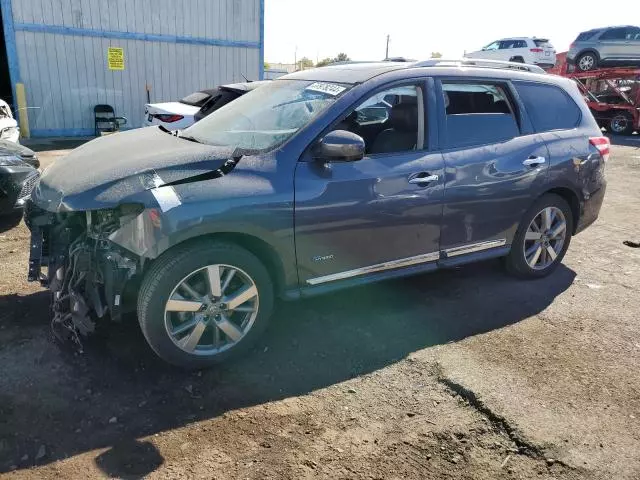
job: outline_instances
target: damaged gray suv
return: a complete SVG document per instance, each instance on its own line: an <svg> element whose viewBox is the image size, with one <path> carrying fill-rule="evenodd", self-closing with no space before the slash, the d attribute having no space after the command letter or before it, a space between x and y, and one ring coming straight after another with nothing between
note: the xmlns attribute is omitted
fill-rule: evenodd
<svg viewBox="0 0 640 480"><path fill-rule="evenodd" d="M32 232L29 280L43 282L53 293L53 325L58 335L79 342L103 323L120 320L125 312L135 311L145 338L156 353L170 363L199 369L244 352L266 327L276 298L295 299L364 283L426 272L489 258L504 257L508 270L521 278L538 278L549 274L560 264L573 236L596 220L605 192L604 168L610 148L572 81L545 74L534 66L480 61L387 62L333 66L287 75L245 95L185 130L171 132L155 126L92 140L46 169L35 189L24 216Z"/></svg>

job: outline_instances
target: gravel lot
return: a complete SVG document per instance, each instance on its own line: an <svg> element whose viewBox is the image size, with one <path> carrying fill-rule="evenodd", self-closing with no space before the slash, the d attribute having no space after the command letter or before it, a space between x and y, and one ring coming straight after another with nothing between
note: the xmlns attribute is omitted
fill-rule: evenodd
<svg viewBox="0 0 640 480"><path fill-rule="evenodd" d="M0 227L0 476L10 478L86 478L90 477L157 478L470 478L640 479L640 250L622 245L624 240L640 241L640 139L634 138L612 149L607 196L598 222L573 240L564 264L548 279L523 283L505 275L497 261L357 289L301 302L279 304L269 332L244 360L210 371L189 374L164 365L149 351L134 319L114 326L107 335L92 340L81 356L57 346L49 336L48 294L26 280L28 231L24 225ZM41 144L43 165L66 152Z"/></svg>

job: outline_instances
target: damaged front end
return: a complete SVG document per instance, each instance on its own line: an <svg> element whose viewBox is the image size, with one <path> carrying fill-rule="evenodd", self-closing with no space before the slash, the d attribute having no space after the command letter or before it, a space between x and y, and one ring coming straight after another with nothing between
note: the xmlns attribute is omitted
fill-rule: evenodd
<svg viewBox="0 0 640 480"><path fill-rule="evenodd" d="M77 148L66 157L57 160L44 171L25 207L25 221L32 232L28 277L29 281L38 281L53 292L53 328L58 338L71 339L80 347L80 337L94 331L104 318L119 321L124 313L135 309L138 286L145 266L169 247L169 237L188 218L174 213L180 209L183 199L179 192L184 184L220 178L234 169L242 155L227 147L205 145L182 139L155 128L148 128L99 138ZM198 212L192 209L193 222L200 222Z"/></svg>
<svg viewBox="0 0 640 480"><path fill-rule="evenodd" d="M52 291L52 328L57 338L75 343L79 349L83 347L79 336L91 334L96 328L96 322L109 314L112 320L119 321L125 308L124 302L125 290L137 273L141 270L142 260L110 240L109 236L136 218L144 208L140 205L123 205L113 209L79 212L52 213L39 208L30 202L24 216L31 230L31 238L28 281L38 281Z"/></svg>

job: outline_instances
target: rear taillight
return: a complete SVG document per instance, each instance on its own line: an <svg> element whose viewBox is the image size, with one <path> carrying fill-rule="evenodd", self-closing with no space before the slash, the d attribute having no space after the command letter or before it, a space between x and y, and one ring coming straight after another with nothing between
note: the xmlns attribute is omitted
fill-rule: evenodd
<svg viewBox="0 0 640 480"><path fill-rule="evenodd" d="M172 123L183 119L184 117L185 116L174 114L152 114L153 117L156 118L161 121L167 123Z"/></svg>
<svg viewBox="0 0 640 480"><path fill-rule="evenodd" d="M589 140L590 144L594 146L599 152L605 162L608 161L610 154L610 142L608 138L604 136L598 137L591 137Z"/></svg>
<svg viewBox="0 0 640 480"><path fill-rule="evenodd" d="M543 49L541 48L531 48L530 51L534 53L539 53L543 52Z"/></svg>
<svg viewBox="0 0 640 480"><path fill-rule="evenodd" d="M575 45L575 42L570 44L570 49L574 49Z"/></svg>

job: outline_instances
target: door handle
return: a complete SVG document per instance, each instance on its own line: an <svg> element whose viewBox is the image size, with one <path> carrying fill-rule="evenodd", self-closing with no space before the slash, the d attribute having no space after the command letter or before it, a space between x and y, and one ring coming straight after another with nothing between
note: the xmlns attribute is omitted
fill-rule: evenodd
<svg viewBox="0 0 640 480"><path fill-rule="evenodd" d="M408 182L411 184L425 184L437 181L440 177L437 175L432 175L421 177L417 175L422 175L420 174L415 174L415 175L409 178Z"/></svg>
<svg viewBox="0 0 640 480"><path fill-rule="evenodd" d="M523 165L528 166L535 166L540 165L546 163L546 158L541 156L537 156L539 157L531 157L523 161Z"/></svg>

